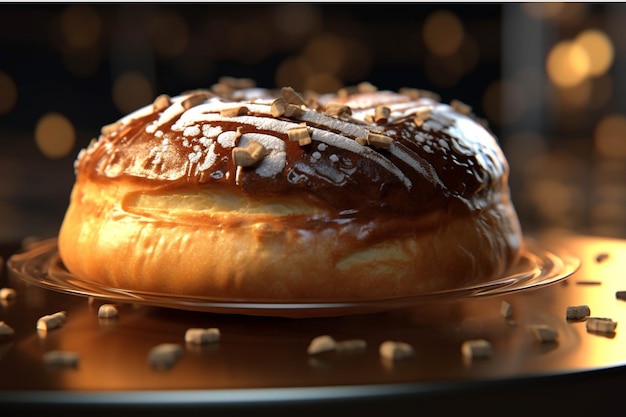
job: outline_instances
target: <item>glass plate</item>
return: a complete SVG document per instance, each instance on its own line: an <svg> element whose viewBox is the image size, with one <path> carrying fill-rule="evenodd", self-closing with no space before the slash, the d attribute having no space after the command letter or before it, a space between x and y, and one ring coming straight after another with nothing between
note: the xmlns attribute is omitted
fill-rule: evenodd
<svg viewBox="0 0 626 417"><path fill-rule="evenodd" d="M224 299L141 292L116 288L111 288L86 281L75 276L66 269L59 256L56 239L51 239L40 242L24 252L13 255L7 262L10 271L19 278L29 284L63 293L96 298L114 302L143 304L161 307L218 313L240 314L291 317L308 317L331 316L375 312L408 307L428 302L454 301L471 298L499 295L543 287L565 279L577 270L580 264L579 259L569 254L558 254L541 247L534 240L526 238L525 249L518 263L506 274L493 280L472 286L408 296L382 299L347 301L293 301Z"/></svg>

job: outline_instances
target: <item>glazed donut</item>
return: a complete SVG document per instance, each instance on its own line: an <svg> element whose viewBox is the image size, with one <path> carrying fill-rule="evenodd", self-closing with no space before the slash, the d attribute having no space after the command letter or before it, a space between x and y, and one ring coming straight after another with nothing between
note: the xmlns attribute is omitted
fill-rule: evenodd
<svg viewBox="0 0 626 417"><path fill-rule="evenodd" d="M474 116L469 107L458 101L444 105L434 94L415 89L381 91L366 83L331 94L301 94L288 87L274 90L218 84L211 89L186 92L174 97L158 96L153 103L103 128L100 137L80 152L75 163L76 179L58 238L59 254L67 270L81 279L109 287L150 293L184 295L219 300L286 301L336 301L388 299L459 288L488 281L507 272L519 257L523 244L519 222L509 195L507 162L494 136Z"/></svg>

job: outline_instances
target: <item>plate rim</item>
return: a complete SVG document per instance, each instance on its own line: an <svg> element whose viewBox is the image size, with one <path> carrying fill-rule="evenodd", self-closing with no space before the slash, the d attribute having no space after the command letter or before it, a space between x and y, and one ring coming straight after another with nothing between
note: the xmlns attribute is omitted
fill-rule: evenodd
<svg viewBox="0 0 626 417"><path fill-rule="evenodd" d="M485 283L459 288L405 296L366 300L290 300L285 301L267 300L220 299L206 297L152 293L116 288L111 288L75 277L66 269L59 274L71 275L71 280L84 284L80 286L59 278L57 271L51 274L50 270L62 262L58 250L56 237L38 241L22 251L11 255L6 262L9 272L25 282L46 289L72 295L95 298L124 303L132 303L186 310L222 313L233 313L268 316L310 317L324 315L339 315L383 311L413 306L434 301L455 301L507 294L520 291L541 288L566 279L580 268L581 260L573 254L563 251L559 252L545 248L533 238L524 236L524 255L550 263L545 269L535 265L535 271L527 272L516 280L516 275L507 275L510 271ZM35 260L43 260L37 276L25 271L23 267L32 267ZM59 279L63 285L58 285Z"/></svg>

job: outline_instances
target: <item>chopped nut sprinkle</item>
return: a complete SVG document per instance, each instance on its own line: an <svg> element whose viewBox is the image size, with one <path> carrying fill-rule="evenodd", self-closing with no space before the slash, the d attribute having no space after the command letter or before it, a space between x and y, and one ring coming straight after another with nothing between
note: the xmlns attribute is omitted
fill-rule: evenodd
<svg viewBox="0 0 626 417"><path fill-rule="evenodd" d="M211 87L211 91L216 94L220 96L230 96L234 89L230 86L224 83L219 83L215 84Z"/></svg>
<svg viewBox="0 0 626 417"><path fill-rule="evenodd" d="M341 88L337 91L337 96L341 98L345 98L353 94L364 94L377 92L378 88L372 84L368 82L362 82L355 86L348 86Z"/></svg>
<svg viewBox="0 0 626 417"><path fill-rule="evenodd" d="M250 141L246 147L235 147L232 151L232 155L234 162L237 166L247 167L252 166L256 164L261 161L264 157L266 152L265 147L260 143L256 141Z"/></svg>
<svg viewBox="0 0 626 417"><path fill-rule="evenodd" d="M366 137L359 137L354 140L359 144L364 146L368 145L368 141Z"/></svg>
<svg viewBox="0 0 626 417"><path fill-rule="evenodd" d="M390 109L388 107L380 105L376 107L375 111L374 118L375 123L380 124L378 125L387 123L388 120L391 113Z"/></svg>
<svg viewBox="0 0 626 417"><path fill-rule="evenodd" d="M566 310L566 320L580 320L585 318L590 315L590 310L589 306L585 305L580 305L576 306L568 306Z"/></svg>
<svg viewBox="0 0 626 417"><path fill-rule="evenodd" d="M417 100L421 97L420 90L415 88L403 87L398 90L400 94L402 94L408 96L413 99Z"/></svg>
<svg viewBox="0 0 626 417"><path fill-rule="evenodd" d="M235 135L233 142L234 142L235 146L238 146L239 141L243 135L241 126L238 126L236 130Z"/></svg>
<svg viewBox="0 0 626 417"><path fill-rule="evenodd" d="M340 118L344 118L348 117L352 115L352 109L348 106L342 103L331 102L327 104L324 114L335 117Z"/></svg>
<svg viewBox="0 0 626 417"><path fill-rule="evenodd" d="M406 95L415 100L422 98L429 98L434 101L441 102L441 98L439 94L433 92L428 90L404 87L404 88L399 89L399 93Z"/></svg>
<svg viewBox="0 0 626 417"><path fill-rule="evenodd" d="M306 103L303 97L292 88L290 87L283 87L281 90L281 94L288 103L298 106L306 106Z"/></svg>
<svg viewBox="0 0 626 417"><path fill-rule="evenodd" d="M457 99L455 99L450 102L451 107L460 113L466 115L470 115L472 112L472 107L468 105Z"/></svg>
<svg viewBox="0 0 626 417"><path fill-rule="evenodd" d="M256 82L252 79L248 78L239 78L233 77L223 76L218 79L218 83L235 89L244 89L253 88L256 86Z"/></svg>
<svg viewBox="0 0 626 417"><path fill-rule="evenodd" d="M281 97L274 100L271 105L271 113L273 117L279 117L284 115L288 104L284 98Z"/></svg>
<svg viewBox="0 0 626 417"><path fill-rule="evenodd" d="M171 100L169 95L165 94L162 94L157 97L156 98L153 103L153 111L158 112L163 110L171 105Z"/></svg>
<svg viewBox="0 0 626 417"><path fill-rule="evenodd" d="M240 107L235 107L221 110L220 115L220 116L227 117L232 117L243 116L248 114L249 110L247 107L243 106L238 106Z"/></svg>
<svg viewBox="0 0 626 417"><path fill-rule="evenodd" d="M206 92L199 92L195 94L188 97L181 102L182 107L186 110L187 110L200 104L204 102L209 98L209 94Z"/></svg>
<svg viewBox="0 0 626 417"><path fill-rule="evenodd" d="M378 88L372 84L368 82L362 82L357 85L357 91L360 93L373 93L378 91Z"/></svg>
<svg viewBox="0 0 626 417"><path fill-rule="evenodd" d="M414 124L419 128L423 127L424 122L428 120L431 116L431 109L429 108L423 108L415 112L415 115L413 119Z"/></svg>
<svg viewBox="0 0 626 417"><path fill-rule="evenodd" d="M387 136L380 134L369 132L367 138L356 138L357 143L364 145L366 144L379 149L389 149L393 143L393 139Z"/></svg>
<svg viewBox="0 0 626 417"><path fill-rule="evenodd" d="M104 135L108 135L118 131L122 124L122 123L118 121L113 123L105 125L101 129L101 134Z"/></svg>
<svg viewBox="0 0 626 417"><path fill-rule="evenodd" d="M298 117L304 114L304 110L300 107L296 105L292 104L287 104L287 105L284 112L284 116L289 117Z"/></svg>
<svg viewBox="0 0 626 417"><path fill-rule="evenodd" d="M287 131L290 142L297 142L301 146L309 145L312 141L308 129L306 125L302 125L300 126L292 128Z"/></svg>

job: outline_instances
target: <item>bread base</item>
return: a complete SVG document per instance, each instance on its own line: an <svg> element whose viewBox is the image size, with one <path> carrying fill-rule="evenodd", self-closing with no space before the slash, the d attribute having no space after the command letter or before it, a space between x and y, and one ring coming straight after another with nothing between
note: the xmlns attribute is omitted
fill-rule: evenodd
<svg viewBox="0 0 626 417"><path fill-rule="evenodd" d="M208 298L219 300L274 301L338 301L375 300L457 288L489 280L505 272L515 260L522 243L517 217L507 200L463 215L442 212L404 221L402 234L373 240L361 239L355 230L363 232L364 227L384 228L389 219L356 227L354 223L339 225L316 208L300 202L277 199L246 206L238 212L231 210L240 203L227 204L223 201L239 201L240 195L188 192L187 196L161 188L149 188L146 182L120 178L114 180L94 181L79 177L74 187L68 209L60 231L58 243L61 258L69 271L82 279L110 287L136 291Z"/></svg>

